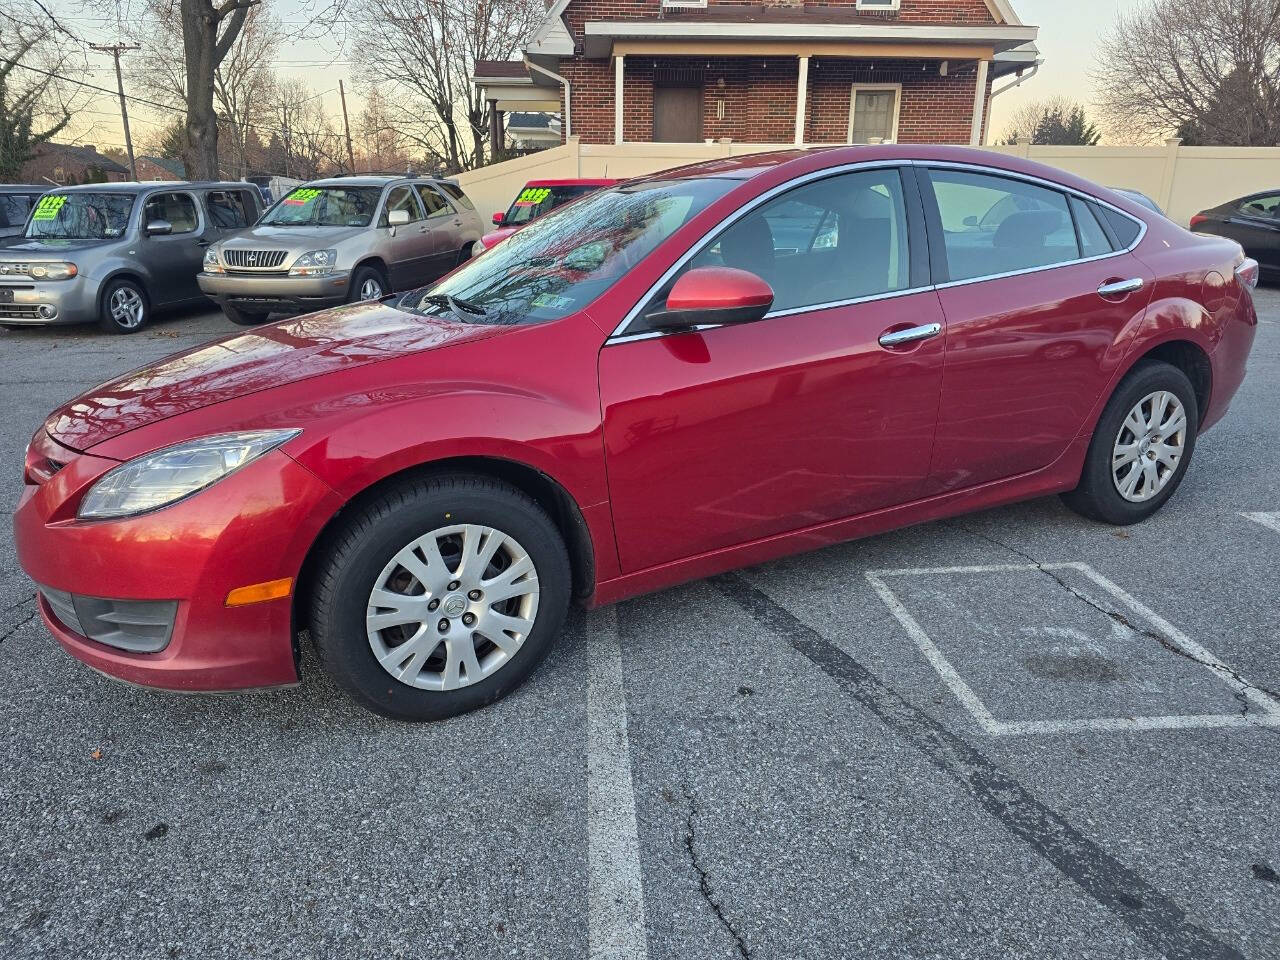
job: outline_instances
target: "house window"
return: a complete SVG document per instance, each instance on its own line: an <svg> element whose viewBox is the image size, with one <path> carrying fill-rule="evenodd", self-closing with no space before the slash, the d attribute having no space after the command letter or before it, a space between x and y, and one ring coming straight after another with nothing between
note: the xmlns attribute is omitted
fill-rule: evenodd
<svg viewBox="0 0 1280 960"><path fill-rule="evenodd" d="M861 144L870 143L874 138L883 141L896 141L901 95L901 84L855 84L852 89L848 138L848 143Z"/></svg>
<svg viewBox="0 0 1280 960"><path fill-rule="evenodd" d="M662 0L662 7L667 8L703 8L707 7L707 0Z"/></svg>
<svg viewBox="0 0 1280 960"><path fill-rule="evenodd" d="M856 5L856 10L897 11L900 7L900 0L857 0Z"/></svg>

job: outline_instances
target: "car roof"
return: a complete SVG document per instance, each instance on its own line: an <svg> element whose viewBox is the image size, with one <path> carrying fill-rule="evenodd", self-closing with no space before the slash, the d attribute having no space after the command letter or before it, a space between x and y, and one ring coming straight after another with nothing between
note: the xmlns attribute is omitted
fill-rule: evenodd
<svg viewBox="0 0 1280 960"><path fill-rule="evenodd" d="M0 193L28 193L32 192L43 193L51 189L50 185L30 184L0 184Z"/></svg>
<svg viewBox="0 0 1280 960"><path fill-rule="evenodd" d="M526 187L590 186L612 186L622 181L611 178L552 178L550 179L534 179L527 182Z"/></svg>
<svg viewBox="0 0 1280 960"><path fill-rule="evenodd" d="M242 181L166 181L165 180L140 182L131 181L83 184L63 186L46 186L41 188L42 193L117 193L134 195L144 192L159 189L205 189L209 188L230 189L257 188L254 184Z"/></svg>

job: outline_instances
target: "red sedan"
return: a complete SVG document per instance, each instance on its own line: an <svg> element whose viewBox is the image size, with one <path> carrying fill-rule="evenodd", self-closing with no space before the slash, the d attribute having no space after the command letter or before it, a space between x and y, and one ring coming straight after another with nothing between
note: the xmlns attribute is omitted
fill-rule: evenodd
<svg viewBox="0 0 1280 960"><path fill-rule="evenodd" d="M531 222L574 200L604 187L612 186L620 182L613 179L546 179L529 181L522 189L506 212L493 213L492 220L497 229L483 235L472 247L472 256L479 256Z"/></svg>
<svg viewBox="0 0 1280 960"><path fill-rule="evenodd" d="M1257 321L1251 293L1258 267L1230 240L1193 234L1106 189L1026 161L956 148L881 146L791 152L706 163L608 188L544 217L430 288L258 327L120 377L56 410L31 441L15 526L19 561L39 586L41 616L64 648L100 671L133 682L183 690L223 690L297 682L296 631L308 626L323 667L366 707L406 719L437 718L493 702L524 680L553 643L572 598L593 606L796 551L1054 492L1083 515L1113 524L1137 523L1161 508L1185 477L1198 435L1221 419L1242 380Z"/></svg>

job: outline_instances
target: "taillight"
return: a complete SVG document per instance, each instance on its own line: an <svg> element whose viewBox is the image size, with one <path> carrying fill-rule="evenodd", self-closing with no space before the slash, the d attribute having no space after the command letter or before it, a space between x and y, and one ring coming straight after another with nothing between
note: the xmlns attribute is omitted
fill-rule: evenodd
<svg viewBox="0 0 1280 960"><path fill-rule="evenodd" d="M1209 217L1201 213L1191 216L1189 227L1193 230L1198 226L1209 221Z"/></svg>
<svg viewBox="0 0 1280 960"><path fill-rule="evenodd" d="M1258 261L1251 258L1246 258L1236 268L1235 273L1240 282L1250 290L1256 289L1260 276L1260 267Z"/></svg>

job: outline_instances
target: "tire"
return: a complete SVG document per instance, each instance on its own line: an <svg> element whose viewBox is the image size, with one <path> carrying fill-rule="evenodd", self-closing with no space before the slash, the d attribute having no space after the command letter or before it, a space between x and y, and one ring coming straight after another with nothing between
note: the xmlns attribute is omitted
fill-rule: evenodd
<svg viewBox="0 0 1280 960"><path fill-rule="evenodd" d="M360 267L354 272L348 294L349 302L362 302L366 300L377 300L391 292L390 286L383 271L374 265L365 265ZM362 291L370 284L376 284L381 292L376 296L363 296Z"/></svg>
<svg viewBox="0 0 1280 960"><path fill-rule="evenodd" d="M386 716L413 721L442 719L493 703L520 685L547 653L563 625L572 587L568 553L553 521L537 502L512 486L490 478L456 474L413 480L392 488L361 507L324 544L316 567L311 603L311 633L322 668L361 705ZM483 527L504 535L483 572L478 576L459 561L454 547L467 535L471 544L493 545L477 536ZM502 634L505 650L482 634L523 620L533 627ZM424 563L425 552L406 552L427 542L436 542L443 566ZM516 580L507 587L520 595L492 601L487 597L503 590L503 576ZM401 561L409 555L417 563L405 560L423 576L418 580ZM380 598L406 597L374 606L376 587ZM504 571L524 570L528 560L534 572L515 575ZM381 627L366 620L372 614L386 621Z"/></svg>
<svg viewBox="0 0 1280 960"><path fill-rule="evenodd" d="M269 315L268 313L244 311L229 304L223 304L221 308L227 319L234 324L241 326L252 326L260 324L266 321Z"/></svg>
<svg viewBox="0 0 1280 960"><path fill-rule="evenodd" d="M1185 373L1172 365L1156 361L1143 361L1122 380L1104 410L1091 441L1078 488L1061 496L1067 507L1089 519L1116 525L1130 525L1146 519L1160 509L1173 495L1185 475L1194 453L1200 414L1194 388ZM1177 421L1178 404L1185 422L1181 434L1169 431ZM1158 438L1163 432L1167 441L1148 446L1150 437ZM1152 420L1160 418L1162 431L1153 431ZM1113 457L1123 456L1127 459L1118 461L1113 474ZM1163 403L1163 415L1155 411L1154 404ZM1128 496L1121 490L1133 486Z"/></svg>
<svg viewBox="0 0 1280 960"><path fill-rule="evenodd" d="M106 332L124 334L136 333L147 325L150 319L151 308L146 293L140 285L131 280L120 278L109 282L103 291L100 299L99 326Z"/></svg>
<svg viewBox="0 0 1280 960"><path fill-rule="evenodd" d="M471 250L474 243L466 243L460 248L453 270L466 263L471 259Z"/></svg>

